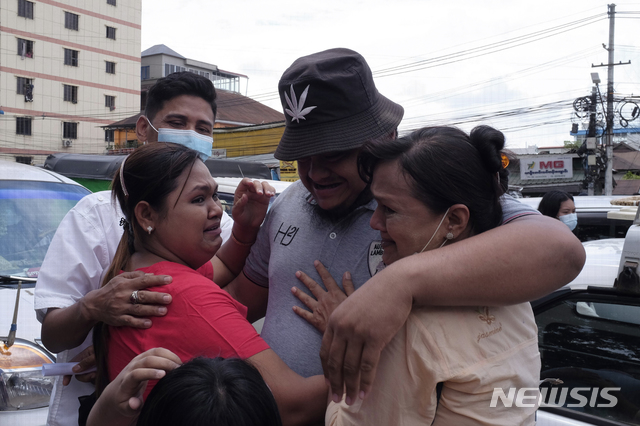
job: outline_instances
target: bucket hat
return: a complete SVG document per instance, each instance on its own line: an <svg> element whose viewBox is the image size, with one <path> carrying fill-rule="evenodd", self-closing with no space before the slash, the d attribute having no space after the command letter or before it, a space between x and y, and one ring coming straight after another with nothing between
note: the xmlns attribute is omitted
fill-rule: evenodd
<svg viewBox="0 0 640 426"><path fill-rule="evenodd" d="M370 69L363 57L355 51L342 48L336 48L299 58L285 71L279 82L278 89L286 120L285 130L274 155L278 160L291 161L328 152L348 150L360 147L366 141L388 136L396 129L402 118L404 111L402 107L383 96L376 89Z"/></svg>

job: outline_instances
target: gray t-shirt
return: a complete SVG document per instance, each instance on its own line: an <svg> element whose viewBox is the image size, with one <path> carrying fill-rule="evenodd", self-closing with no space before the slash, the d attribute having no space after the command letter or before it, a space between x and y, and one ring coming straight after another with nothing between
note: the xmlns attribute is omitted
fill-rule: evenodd
<svg viewBox="0 0 640 426"><path fill-rule="evenodd" d="M368 225L377 204L374 200L359 208L337 222L320 217L316 211L317 207L305 187L298 181L292 185L276 199L267 216L244 267L244 274L256 284L269 288L268 305L261 336L289 367L304 377L323 374L319 354L322 336L316 329L293 312L292 305L304 307L290 291L294 286L308 293L307 289L295 276L296 271L301 270L322 285L322 281L312 264L316 259L322 262L340 286L342 276L346 271L350 271L356 289L367 281L375 272L382 255L380 233ZM518 202L508 195L503 198L503 221L507 222L523 215L540 214L535 210Z"/></svg>

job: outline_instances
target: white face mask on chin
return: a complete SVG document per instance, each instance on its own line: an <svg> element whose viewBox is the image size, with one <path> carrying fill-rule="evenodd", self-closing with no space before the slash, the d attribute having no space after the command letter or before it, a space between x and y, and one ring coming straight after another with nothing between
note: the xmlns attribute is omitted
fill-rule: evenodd
<svg viewBox="0 0 640 426"><path fill-rule="evenodd" d="M427 243L422 249L419 253L420 253L424 252L427 247L431 242L439 230L450 209L449 207L444 214L441 220L433 234L430 239ZM444 246L447 241L446 238L441 245L440 244L439 248L443 246Z"/></svg>
<svg viewBox="0 0 640 426"><path fill-rule="evenodd" d="M561 216L557 218L561 221L566 225L568 226L571 231L573 231L576 227L578 222L577 215L576 213L573 213Z"/></svg>
<svg viewBox="0 0 640 426"><path fill-rule="evenodd" d="M199 152L203 163L211 156L212 151L213 137L200 134L193 130L187 130L164 128L156 129L147 117L148 124L158 133L158 142L176 143Z"/></svg>

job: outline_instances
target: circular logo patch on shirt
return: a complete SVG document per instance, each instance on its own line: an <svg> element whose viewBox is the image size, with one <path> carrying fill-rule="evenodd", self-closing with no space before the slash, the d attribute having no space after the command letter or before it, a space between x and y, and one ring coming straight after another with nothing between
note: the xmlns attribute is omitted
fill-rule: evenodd
<svg viewBox="0 0 640 426"><path fill-rule="evenodd" d="M373 241L370 245L368 253L368 265L371 276L375 275L378 266L382 260L383 250L381 245L383 241Z"/></svg>

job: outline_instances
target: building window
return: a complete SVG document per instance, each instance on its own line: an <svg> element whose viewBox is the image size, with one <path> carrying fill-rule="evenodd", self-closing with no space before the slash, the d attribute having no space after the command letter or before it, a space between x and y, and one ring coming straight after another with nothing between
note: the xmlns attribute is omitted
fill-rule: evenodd
<svg viewBox="0 0 640 426"><path fill-rule="evenodd" d="M186 71L186 68L185 67L169 64L165 64L165 76L169 75L175 72L182 72Z"/></svg>
<svg viewBox="0 0 640 426"><path fill-rule="evenodd" d="M74 66L78 67L78 51L64 48L64 64L67 65Z"/></svg>
<svg viewBox="0 0 640 426"><path fill-rule="evenodd" d="M34 3L30 1L22 0L18 0L18 16L23 17L30 19L33 19L33 9Z"/></svg>
<svg viewBox="0 0 640 426"><path fill-rule="evenodd" d="M113 74L115 74L116 64L115 62L105 61L106 63L106 73Z"/></svg>
<svg viewBox="0 0 640 426"><path fill-rule="evenodd" d="M16 134L21 135L30 135L32 134L31 129L32 118L30 117L16 117Z"/></svg>
<svg viewBox="0 0 640 426"><path fill-rule="evenodd" d="M64 101L72 102L73 104L77 103L77 91L78 87L77 86L67 85L63 85L64 91Z"/></svg>
<svg viewBox="0 0 640 426"><path fill-rule="evenodd" d="M113 111L115 108L115 96L105 95L105 107L109 107L108 108Z"/></svg>
<svg viewBox="0 0 640 426"><path fill-rule="evenodd" d="M141 69L141 78L142 80L146 80L150 78L150 66L142 66Z"/></svg>
<svg viewBox="0 0 640 426"><path fill-rule="evenodd" d="M79 123L69 122L63 122L63 138L66 139L77 139L77 124Z"/></svg>
<svg viewBox="0 0 640 426"><path fill-rule="evenodd" d="M115 40L116 38L116 28L107 26L106 29L106 38L112 39Z"/></svg>
<svg viewBox="0 0 640 426"><path fill-rule="evenodd" d="M116 6L116 0L107 0L107 4L111 5Z"/></svg>
<svg viewBox="0 0 640 426"><path fill-rule="evenodd" d="M22 77L17 77L17 94L23 95L25 94L25 90L27 85L32 83L32 79L30 79Z"/></svg>
<svg viewBox="0 0 640 426"><path fill-rule="evenodd" d="M65 14L65 28L73 30L78 31L79 27L78 23L79 21L79 15L69 12L64 12Z"/></svg>
<svg viewBox="0 0 640 426"><path fill-rule="evenodd" d="M16 156L16 162L19 163L23 164L32 165L33 161L33 157L29 156Z"/></svg>
<svg viewBox="0 0 640 426"><path fill-rule="evenodd" d="M33 58L33 51L34 43L33 41L19 38L17 40L17 54L21 56L23 58L27 57L28 58Z"/></svg>
<svg viewBox="0 0 640 426"><path fill-rule="evenodd" d="M113 143L115 140L115 130L113 129L105 129L105 142L108 142Z"/></svg>
<svg viewBox="0 0 640 426"><path fill-rule="evenodd" d="M25 99L25 102L33 102L33 83L32 79L21 77L17 77L17 94L24 95Z"/></svg>

